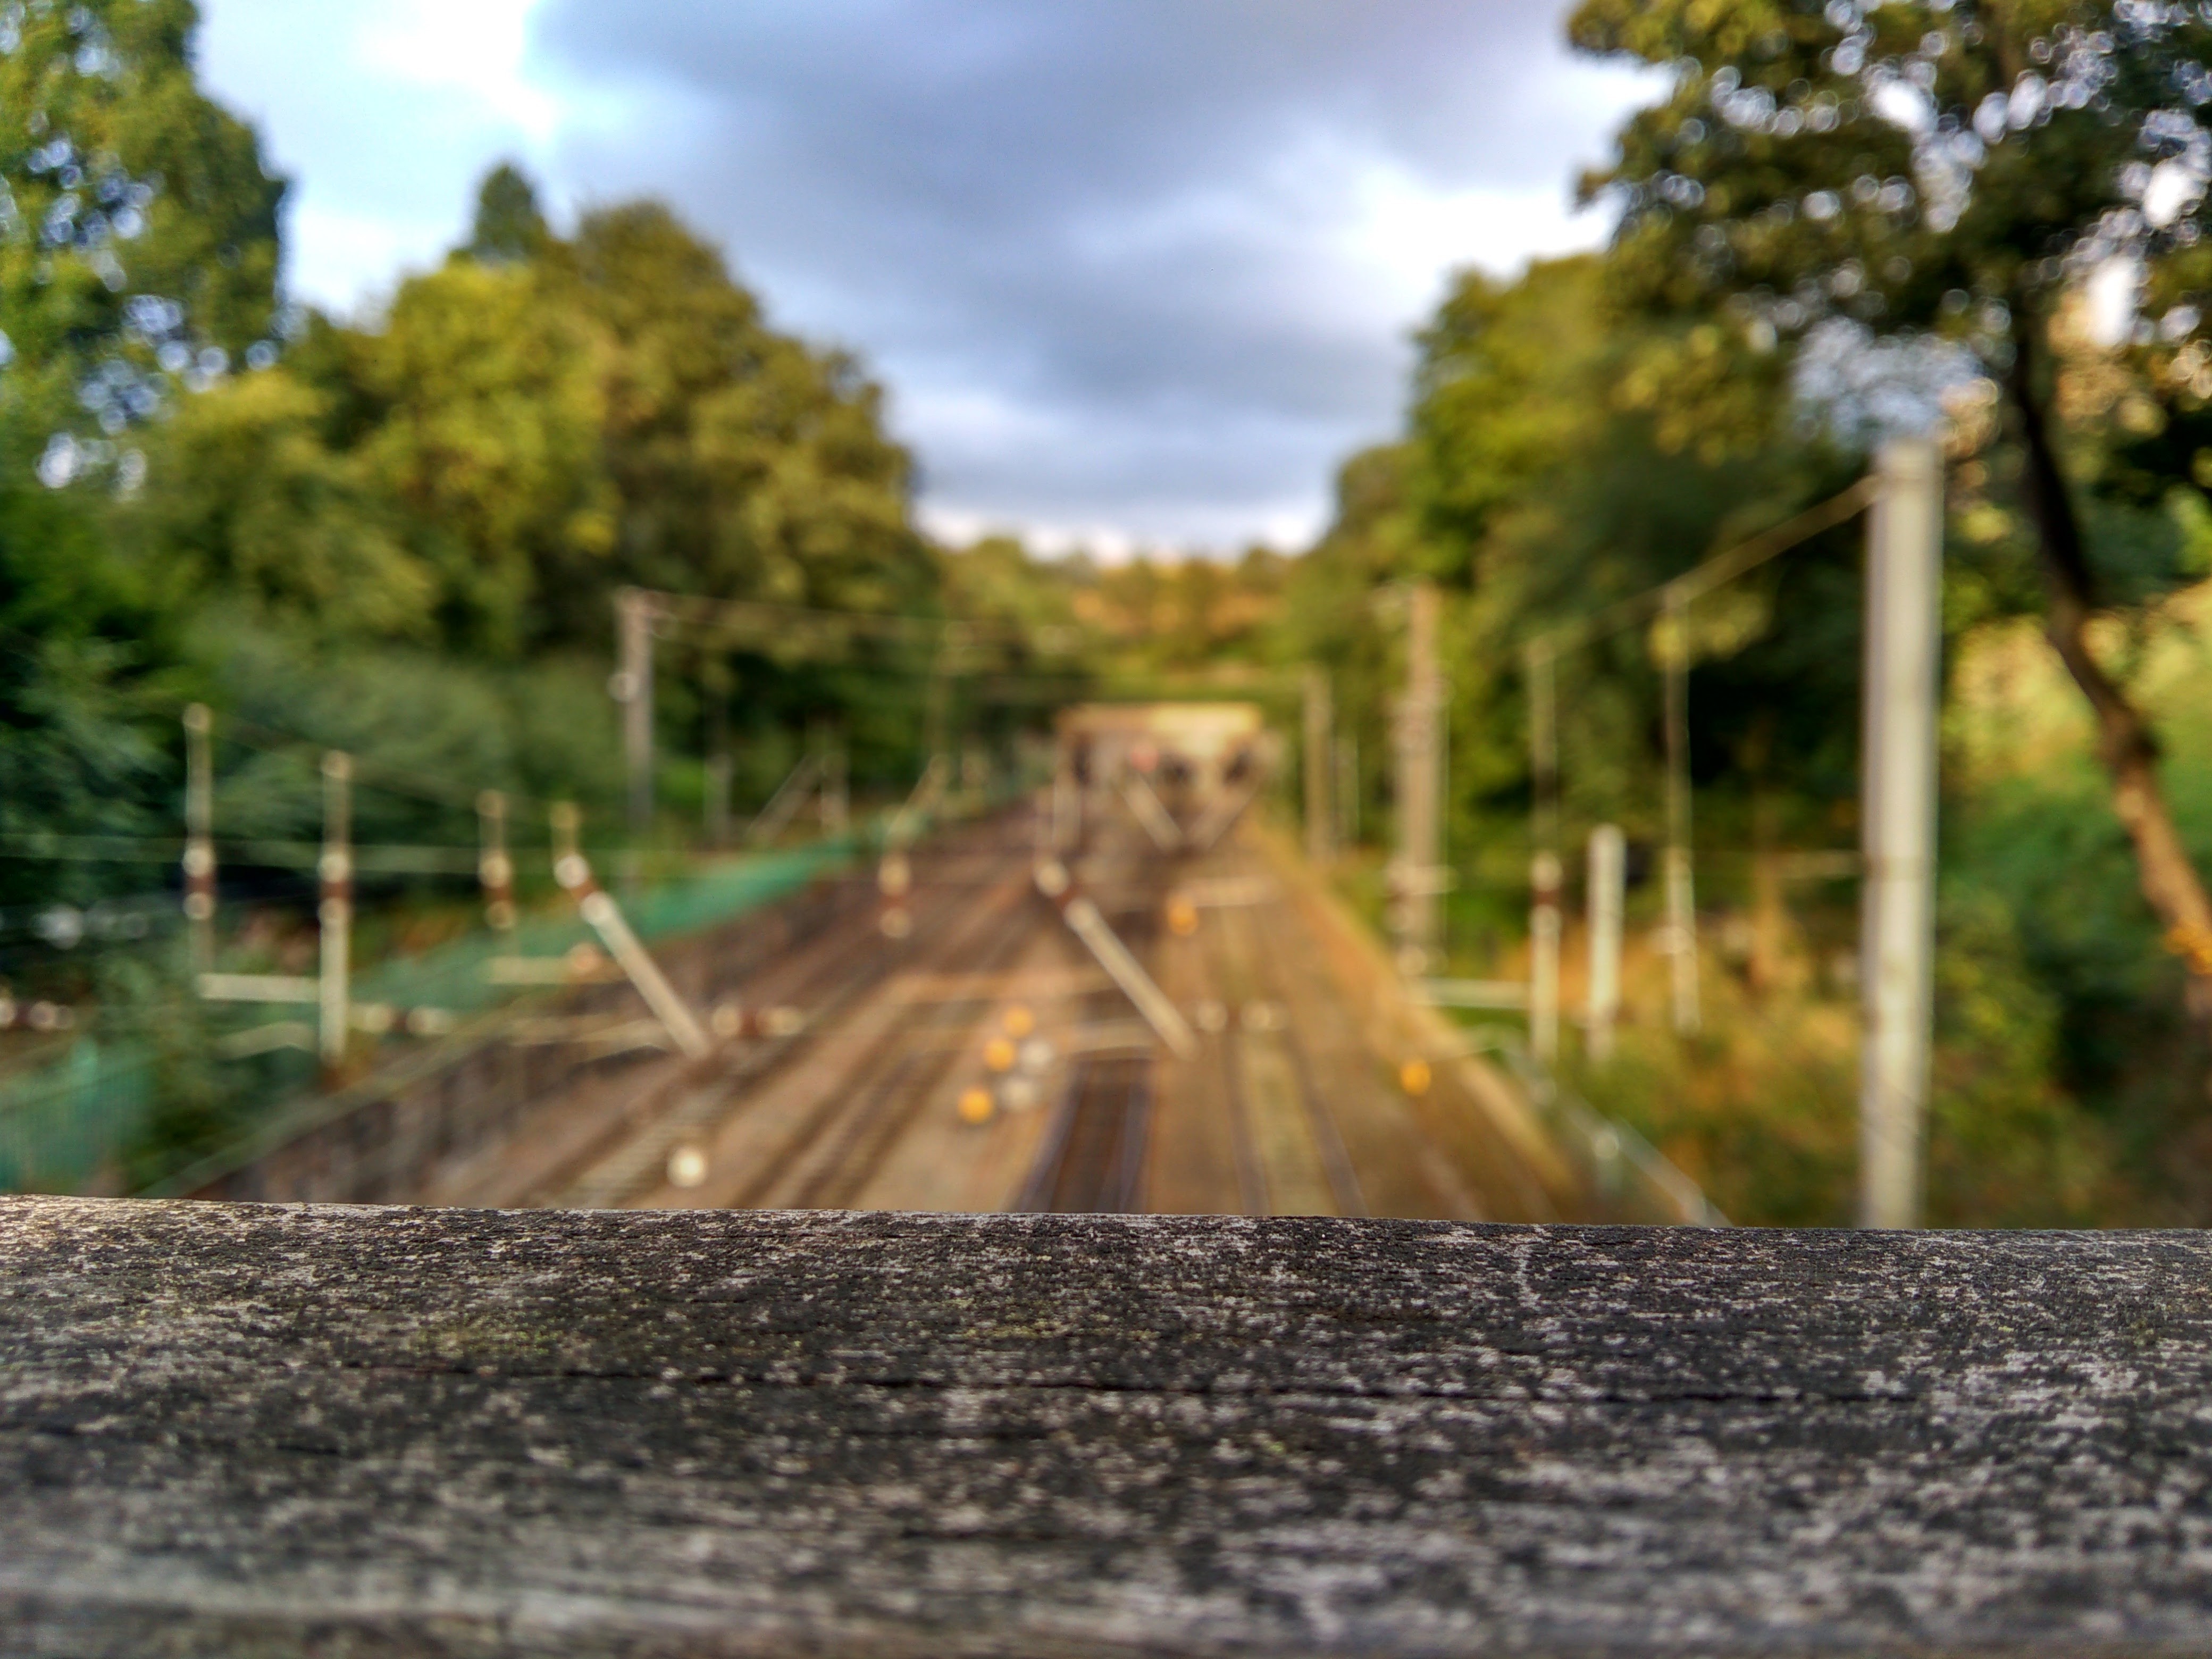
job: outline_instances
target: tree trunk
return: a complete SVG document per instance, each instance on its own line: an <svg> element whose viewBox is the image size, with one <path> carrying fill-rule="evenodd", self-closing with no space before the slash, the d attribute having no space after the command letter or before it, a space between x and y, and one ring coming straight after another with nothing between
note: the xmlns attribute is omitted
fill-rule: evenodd
<svg viewBox="0 0 2212 1659"><path fill-rule="evenodd" d="M2212 1022L2212 900L2187 854L2162 789L2156 740L2143 717L2091 651L2087 629L2095 607L2095 588L2077 518L2053 448L2047 410L2035 385L2034 349L2039 343L2023 307L2024 325L2016 331L2008 392L2021 424L2026 451L2025 491L2028 510L2035 523L2047 596L2046 635L2092 707L2099 756L2111 778L2114 808L2132 842L2141 890L2165 932L2165 942L2188 966L2190 1012L2201 1023Z"/></svg>

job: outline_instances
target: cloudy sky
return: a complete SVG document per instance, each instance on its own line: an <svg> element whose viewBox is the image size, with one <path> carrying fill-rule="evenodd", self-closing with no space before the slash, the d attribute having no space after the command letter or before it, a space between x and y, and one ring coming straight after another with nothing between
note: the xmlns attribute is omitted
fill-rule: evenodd
<svg viewBox="0 0 2212 1659"><path fill-rule="evenodd" d="M1413 331L1459 264L1509 272L1529 256L1591 245L1606 227L1570 210L1574 173L1604 156L1612 125L1648 88L1627 72L1572 61L1557 42L1563 6L1541 0L204 0L203 70L217 95L259 125L276 163L293 179L290 280L296 293L343 310L371 307L404 270L432 262L466 224L476 178L500 157L518 158L538 179L556 220L592 203L659 194L721 243L781 325L859 351L891 389L894 426L921 457L929 520L953 536L1007 526L1049 545L1237 547L1256 538L1296 546L1323 522L1335 463L1396 426Z"/></svg>

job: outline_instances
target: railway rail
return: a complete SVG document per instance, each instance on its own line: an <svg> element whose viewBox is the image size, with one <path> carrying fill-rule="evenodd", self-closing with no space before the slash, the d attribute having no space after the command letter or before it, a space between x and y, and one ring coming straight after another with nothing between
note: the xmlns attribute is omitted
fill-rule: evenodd
<svg viewBox="0 0 2212 1659"><path fill-rule="evenodd" d="M1427 1087L1409 1088L1407 1054L1422 1042L1322 913L1318 884L1265 830L1242 824L1201 849L1164 832L1201 819L1185 793L1166 787L1143 817L1095 789L1072 878L1195 1037L1188 1053L1170 1051L1034 885L1044 827L1027 808L949 830L909 853L894 896L871 870L840 877L669 963L721 1040L702 1060L659 1054L570 1069L485 1134L387 1194L416 1202L469 1206L855 1208L1372 1215L1471 1220L1596 1218L1605 1206L1506 1111L1506 1085L1486 1096L1440 1055Z"/></svg>
<svg viewBox="0 0 2212 1659"><path fill-rule="evenodd" d="M1152 1043L1127 1024L1127 1001L1119 989L1102 988L1085 996L1078 1014L1080 1029L1100 1035L1071 1064L1047 1138L1016 1207L1036 1212L1142 1212L1146 1203L1156 1065ZM1112 880L1104 889L1106 921L1143 968L1152 969L1161 916L1172 872L1157 852L1136 848L1124 838L1121 859L1108 866ZM1158 837L1148 829L1149 847L1156 849Z"/></svg>
<svg viewBox="0 0 2212 1659"><path fill-rule="evenodd" d="M772 948L739 946L738 963L710 963L696 978L710 993L715 1013L754 1012L760 1028L750 1041L726 1042L702 1063L667 1058L623 1070L610 1079L588 1078L517 1113L508 1133L424 1186L422 1201L489 1206L538 1205L592 1208L620 1207L656 1184L674 1153L710 1132L738 1103L823 1043L846 1037L843 1026L868 1024L865 1006L891 977L921 963L958 962L963 921L982 883L1005 887L1006 861L1018 849L1018 819L1001 819L955 830L921 859L905 939L888 939L882 932L880 896L872 872L842 876L805 901L802 920L767 922Z"/></svg>

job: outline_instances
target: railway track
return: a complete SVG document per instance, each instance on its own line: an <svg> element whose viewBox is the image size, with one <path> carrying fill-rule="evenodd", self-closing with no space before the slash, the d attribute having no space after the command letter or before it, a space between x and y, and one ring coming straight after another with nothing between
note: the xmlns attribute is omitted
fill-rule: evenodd
<svg viewBox="0 0 2212 1659"><path fill-rule="evenodd" d="M1015 1207L1034 1212L1139 1213L1145 1212L1145 1168L1153 1092L1152 1059L1146 1053L1084 1056L1073 1066L1044 1152Z"/></svg>
<svg viewBox="0 0 2212 1659"><path fill-rule="evenodd" d="M865 920L823 941L796 980L775 988L805 1017L806 1024L787 1036L763 1038L720 1055L659 1108L633 1112L618 1146L564 1188L553 1201L574 1207L615 1207L633 1200L662 1177L678 1152L705 1143L767 1081L819 1045L853 1042L848 1025L879 1024L854 1018L896 973L969 965L975 957L978 925L1016 908L1024 888L1009 872L1026 852L1025 819L1000 819L922 864L907 902L913 928L903 939L885 938L871 908ZM815 1133L805 1133L782 1146L738 1191L717 1190L716 1202L732 1207L816 1207L804 1191L768 1200L759 1187L768 1170L791 1159L807 1159ZM838 1099L828 1092L809 1127L817 1133L844 1119ZM703 1187L714 1172L709 1168L695 1183Z"/></svg>
<svg viewBox="0 0 2212 1659"><path fill-rule="evenodd" d="M1455 1103L1409 1100L1375 1025L1353 1005L1256 839L1232 837L1204 852L1164 852L1134 819L1093 818L1085 853L1071 862L1078 884L1196 1030L1195 1055L1169 1054L1033 888L1034 837L1028 814L1010 814L915 852L906 937L884 937L872 872L851 878L694 975L751 1010L784 1004L805 1011L803 1025L727 1043L702 1062L659 1061L548 1107L520 1133L495 1177L439 1201L763 1208L938 1207L1137 1212L1151 1209L1531 1219L1528 1175ZM1034 1028L1054 1057L1031 1078L981 1057ZM1018 1120L1010 1080L1042 1099Z"/></svg>
<svg viewBox="0 0 2212 1659"><path fill-rule="evenodd" d="M348 1120L364 1133L325 1136L278 1171L295 1184L330 1183L316 1147L368 1169L375 1198L465 1206L854 1207L1370 1215L1543 1221L1606 1214L1601 1178L1577 1172L1511 1079L1466 1051L1464 1036L1413 996L1365 929L1269 830L1237 820L1263 782L1270 746L1249 707L1092 707L1063 717L1054 784L1028 809L950 829L883 866L818 884L737 927L669 946L662 965L720 1041L697 1060L591 1046L566 1013L471 1050L471 1069ZM569 1001L617 1024L634 993L609 985ZM1044 829L1069 879L1035 886ZM630 1018L627 1041L651 1041L658 1026Z"/></svg>
<svg viewBox="0 0 2212 1659"><path fill-rule="evenodd" d="M1003 880L1008 860L1025 842L1026 820L1005 817L954 830L915 861L919 878L909 904L913 929L903 940L887 939L879 928L880 899L872 870L848 875L738 936L688 976L695 994L706 991L715 1008L753 1011L757 1033L750 1041L726 1042L708 1060L693 1064L672 1056L617 1066L544 1100L518 1115L511 1132L428 1187L421 1200L441 1204L617 1207L657 1176L674 1147L712 1125L736 1099L795 1063L900 969L930 956L973 902L978 881ZM759 1030L763 1013L782 1016L787 1024Z"/></svg>
<svg viewBox="0 0 2212 1659"><path fill-rule="evenodd" d="M731 1207L830 1208L849 1203L864 1188L888 1148L933 1097L958 1056L953 1039L972 1025L989 998L972 995L916 1005L881 1036L849 1088L822 1098L777 1157L749 1175L729 1201ZM995 886L938 952L941 964L957 963L972 975L992 975L1012 962L1048 921L1030 898L1025 871Z"/></svg>
<svg viewBox="0 0 2212 1659"><path fill-rule="evenodd" d="M1118 990L1106 988L1087 994L1078 1013L1079 1028L1097 1035L1070 1066L1046 1139L1015 1207L1031 1212L1143 1212L1146 1208L1146 1175L1158 1061L1153 1045L1128 1025L1127 1000ZM1125 834L1109 837L1112 846L1097 900L1109 926L1147 972L1155 970L1162 908L1177 864Z"/></svg>

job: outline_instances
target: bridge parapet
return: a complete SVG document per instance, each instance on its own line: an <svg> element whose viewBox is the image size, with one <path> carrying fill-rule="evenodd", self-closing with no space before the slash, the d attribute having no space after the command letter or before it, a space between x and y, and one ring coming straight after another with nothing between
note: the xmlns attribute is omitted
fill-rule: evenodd
<svg viewBox="0 0 2212 1659"><path fill-rule="evenodd" d="M1901 1234L1495 1226L1359 1220L740 1212L484 1212L18 1199L0 1203L0 1651L13 1654L827 1655L2059 1654L2201 1651L2212 1586L2212 1244L2197 1234Z"/></svg>

